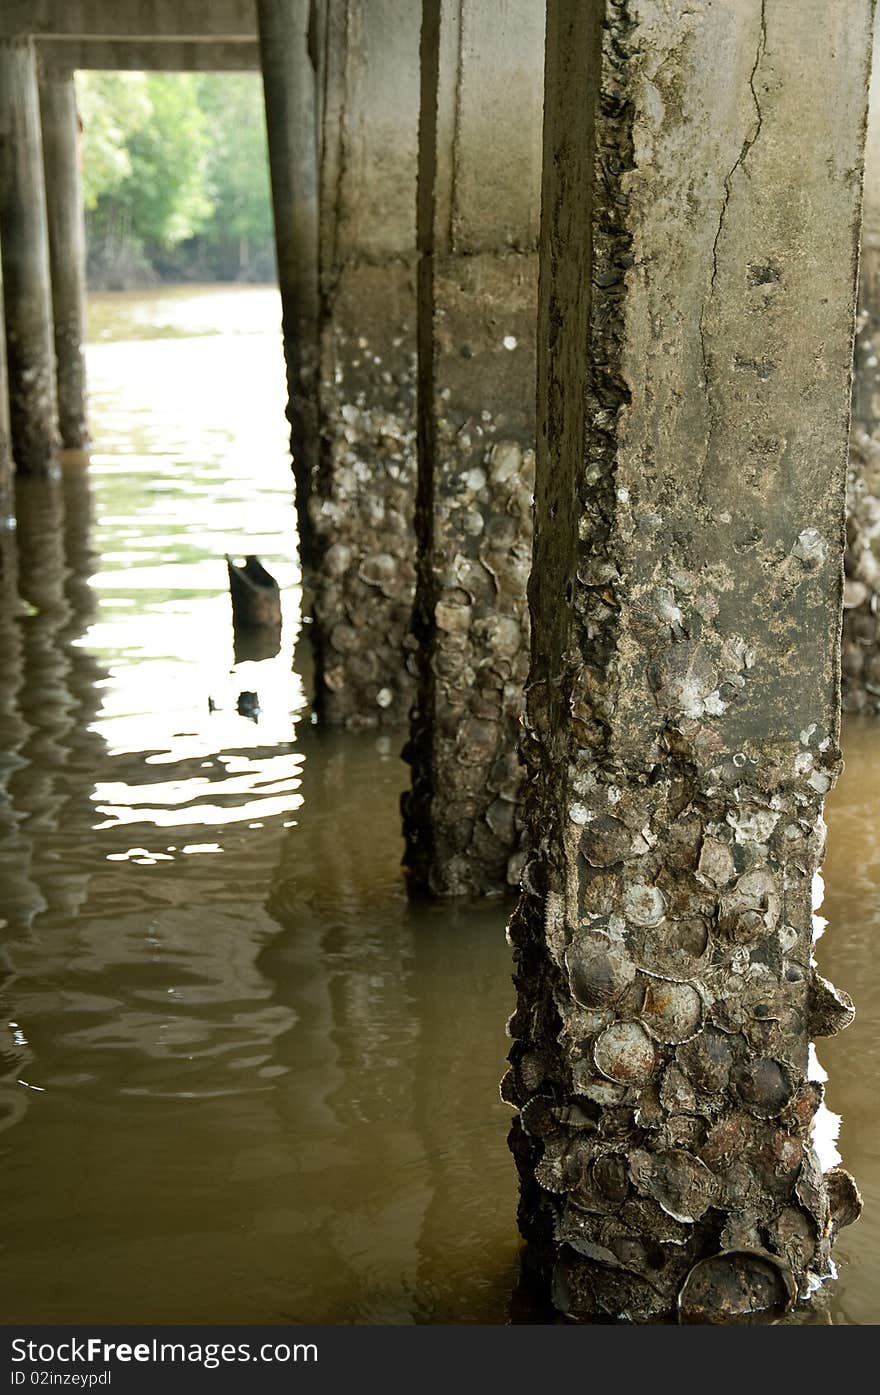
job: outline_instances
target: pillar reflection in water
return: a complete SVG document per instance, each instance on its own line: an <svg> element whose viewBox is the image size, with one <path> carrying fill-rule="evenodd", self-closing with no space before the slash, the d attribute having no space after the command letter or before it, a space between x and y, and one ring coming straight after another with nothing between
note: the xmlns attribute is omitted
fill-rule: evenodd
<svg viewBox="0 0 880 1395"><path fill-rule="evenodd" d="M81 825L90 812L91 770L104 745L89 727L100 699L97 684L103 675L88 653L75 647L91 616L90 594L84 584L88 559L89 498L85 466L68 466L59 477L19 479L16 490L17 530L4 536L2 613L0 620L5 660L2 688L3 788L0 866L5 924L0 941L0 1007L10 1035L3 1091L13 1117L20 1117L28 1103L30 1083L20 1078L29 1073L28 1006L15 971L35 951L44 950L41 932L45 917L75 914L86 893L88 869L71 865L65 854L71 829ZM67 951L53 942L60 965ZM44 972L50 968L51 956L41 959Z"/></svg>
<svg viewBox="0 0 880 1395"><path fill-rule="evenodd" d="M199 713L200 731L177 729L190 694L165 676L180 642L181 588L203 589L185 564L148 576L158 551L223 560L210 532L248 524L236 497L229 439L214 413L214 438L198 444L197 466L170 464L166 418L163 456L139 458L105 430L92 464L71 455L59 479L20 483L18 532L3 539L2 566L4 666L0 686L3 745L0 868L5 924L0 935L0 1119L9 1165L0 1216L7 1262L3 1311L47 1320L83 1317L179 1316L194 1293L195 1318L274 1311L259 1279L248 1301L227 1278L238 1264L241 1229L259 1199L232 1176L238 1140L278 1135L269 1101L277 1074L272 1045L294 1019L255 964L259 948L277 927L260 909L277 857L285 816L296 804L297 757L283 737L292 735L289 649L280 659L287 719L272 707L261 727L234 714L234 693L258 679L264 702L277 675L234 657L225 585L207 601L214 616L212 673L226 673L222 713ZM188 475L178 486L184 518L167 521L155 463ZM213 490L206 479L221 452L225 468ZM250 360L259 375L262 340L251 340ZM92 488L102 498L96 534L92 527ZM143 478L150 478L145 509L137 495ZM151 366L137 343L131 344L142 370ZM229 348L213 342L216 366ZM164 1283L170 1256L177 1280Z"/></svg>
<svg viewBox="0 0 880 1395"><path fill-rule="evenodd" d="M501 1320L515 1260L514 1190L504 1154L508 1112L497 1096L497 1067L505 1049L503 1026L512 999L502 906L472 915L407 903L401 875L397 809L402 775L394 740L363 733L333 733L303 732L303 806L286 838L268 906L285 931L269 944L259 962L297 1013L297 1026L281 1045L290 1070L276 1095L296 1160L297 1184L279 1216L267 1215L269 1228L282 1224L297 1240L291 1255L292 1315L299 1320L380 1322Z"/></svg>

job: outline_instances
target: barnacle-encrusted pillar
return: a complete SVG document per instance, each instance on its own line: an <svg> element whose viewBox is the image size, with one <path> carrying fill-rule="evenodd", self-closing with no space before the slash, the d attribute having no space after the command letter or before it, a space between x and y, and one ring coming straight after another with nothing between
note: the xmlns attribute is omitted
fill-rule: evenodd
<svg viewBox="0 0 880 1395"><path fill-rule="evenodd" d="M478 895L502 890L518 881L520 767L517 746L528 662L526 587L531 557L531 511L534 476L534 393L544 14L532 0L513 0L501 8L470 0L424 0L419 182L419 486L417 508L419 559L414 629L419 647L419 687L407 755L412 767L412 790L405 801L406 860L414 887L438 895Z"/></svg>
<svg viewBox="0 0 880 1395"><path fill-rule="evenodd" d="M314 561L308 506L317 455L318 213L318 46L316 12L317 0L257 0L257 9L273 207L277 268L282 307L282 328L288 387L288 406L301 562L307 570Z"/></svg>
<svg viewBox="0 0 880 1395"><path fill-rule="evenodd" d="M2 38L0 42L0 218L11 432L14 458L20 473L45 473L52 468L57 439L57 416L48 238L36 62L31 40Z"/></svg>
<svg viewBox="0 0 880 1395"><path fill-rule="evenodd" d="M865 156L864 191L857 330L855 350L849 466L847 488L847 539L842 651L842 690L844 711L880 713L880 477L880 27L875 37Z"/></svg>
<svg viewBox="0 0 880 1395"><path fill-rule="evenodd" d="M533 641L525 746L531 777L524 807L532 849L511 930L519 995L505 1096L519 1110L510 1139L522 1177L521 1224L536 1269L558 1307L578 1319L719 1321L786 1308L828 1270L833 1233L859 1211L855 1185L840 1168L822 1175L810 1130L823 1091L808 1075L809 1040L848 1024L852 1006L812 966L811 883L823 852L822 802L838 771L838 658L845 473L863 134L872 13L870 0L830 8L819 0L671 8L661 0L610 0L602 5L549 0L539 344L535 563L530 588Z"/></svg>
<svg viewBox="0 0 880 1395"><path fill-rule="evenodd" d="M326 70L320 178L320 245L321 313L319 395L319 460L310 506L315 548L313 639L316 662L316 701L319 718L329 724L350 726L401 725L407 718L413 689L406 643L414 590L415 396L415 215L419 21L418 7L393 0L329 0L326 17Z"/></svg>
<svg viewBox="0 0 880 1395"><path fill-rule="evenodd" d="M72 71L48 67L40 74L40 105L50 259L59 427L62 446L79 449L88 443L85 389L85 367L82 347L85 329L85 281L86 255L78 112Z"/></svg>

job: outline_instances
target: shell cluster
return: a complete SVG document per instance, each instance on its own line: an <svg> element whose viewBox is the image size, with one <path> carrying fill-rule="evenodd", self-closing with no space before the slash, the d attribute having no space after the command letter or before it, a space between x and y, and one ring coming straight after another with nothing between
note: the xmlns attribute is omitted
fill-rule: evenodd
<svg viewBox="0 0 880 1395"><path fill-rule="evenodd" d="M40 342L41 336L30 333L31 325L25 325L27 336L23 336L17 323L9 322L6 331L6 351L8 367L8 384L12 439L15 443L18 468L26 473L33 468L38 472L45 468L47 443L53 439L53 428L46 428L46 422L55 422L57 414L54 356L50 353L38 358L34 358L34 345Z"/></svg>
<svg viewBox="0 0 880 1395"><path fill-rule="evenodd" d="M435 894L480 896L518 884L522 864L519 807L522 779L518 747L529 658L528 580L531 568L532 508L534 488L534 412L536 255L513 253L457 258L434 273L435 332L432 347L431 431L423 447L417 525L426 562L419 574L414 626L420 657L419 683L411 739L404 754L412 766L412 791L403 802L408 864L414 884Z"/></svg>
<svg viewBox="0 0 880 1395"><path fill-rule="evenodd" d="M807 1042L849 1025L853 1005L818 974L812 962L809 884L823 844L817 794L793 789L782 768L761 790L738 782L724 795L665 781L649 788L609 786L599 779L585 796L567 834L569 865L577 869L567 889L544 893L540 939L534 931L541 897L525 895L510 930L523 975L540 965L540 942L547 947L537 992L524 986L510 1030L515 1040L503 1093L521 1112L514 1149L533 1166L537 1190L526 1191L531 1226L552 1242L555 1300L571 1315L702 1321L745 1317L758 1308L781 1314L830 1272L830 1246L835 1230L859 1212L855 1186L840 1168L823 1178L811 1141L811 1126L823 1089L807 1075Z"/></svg>
<svg viewBox="0 0 880 1395"><path fill-rule="evenodd" d="M327 724L354 727L405 724L412 699L414 662L408 634L415 586L415 548L413 522L416 470L415 441L415 304L412 267L404 263L387 267L349 267L336 291L321 334L319 397L320 454L308 504L315 554L312 638L316 662L317 707Z"/></svg>

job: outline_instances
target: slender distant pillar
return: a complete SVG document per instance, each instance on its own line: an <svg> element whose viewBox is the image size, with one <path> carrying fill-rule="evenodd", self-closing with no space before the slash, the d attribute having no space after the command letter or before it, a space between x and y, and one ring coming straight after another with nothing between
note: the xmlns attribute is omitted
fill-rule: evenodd
<svg viewBox="0 0 880 1395"><path fill-rule="evenodd" d="M25 475L51 471L58 440L55 365L52 324L52 300L38 87L34 48L31 40L1 38L0 43L0 240L2 251L11 435L16 468Z"/></svg>
<svg viewBox="0 0 880 1395"><path fill-rule="evenodd" d="M415 485L415 218L419 75L419 6L394 0L329 0L326 13L326 72L321 141L320 246L321 298L319 409L320 458L310 505L315 542L313 639L318 717L327 724L347 726L402 725L407 719L414 685L408 635L415 579L413 520Z"/></svg>
<svg viewBox="0 0 880 1395"><path fill-rule="evenodd" d="M872 0L751 0L683 8L660 0L550 0L548 6L539 344L535 551L530 593L533 641L526 720L528 861L512 926L518 996L506 1097L518 1111L511 1138L522 1181L520 1220L544 1294L574 1320L720 1322L783 1314L829 1275L832 1239L861 1206L853 1180L839 1167L823 1173L811 1127L823 1092L810 1067L809 1042L848 1025L853 1007L813 966L812 887L823 852L823 800L839 772L839 647L846 456L863 147L873 8Z"/></svg>
<svg viewBox="0 0 880 1395"><path fill-rule="evenodd" d="M866 145L857 332L855 349L848 485L848 504L842 649L842 690L844 711L880 714L880 476L880 26L876 26Z"/></svg>
<svg viewBox="0 0 880 1395"><path fill-rule="evenodd" d="M302 565L310 569L315 556L308 508L317 456L317 416L316 393L318 314L317 26L313 13L317 0L258 0L257 8L271 180L278 276L282 305L282 327L288 386L288 407Z"/></svg>
<svg viewBox="0 0 880 1395"><path fill-rule="evenodd" d="M79 449L88 443L85 373L83 346L85 334L85 280L86 256L79 127L73 72L49 68L40 74L40 101L51 275L59 425L62 446Z"/></svg>
<svg viewBox="0 0 880 1395"><path fill-rule="evenodd" d="M415 888L440 896L499 892L518 882L520 765L517 751L529 648L526 588L530 565L535 426L535 346L544 27L543 7L534 0L510 0L501 7L475 0L424 0L419 185L418 583L415 609L419 679L408 758L412 766L412 791L405 802L406 860Z"/></svg>
<svg viewBox="0 0 880 1395"><path fill-rule="evenodd" d="M8 379L6 356L6 342L3 327L3 298L2 275L0 273L0 529L7 525L10 518L14 513L14 499L13 484L14 466L12 458L10 433ZM2 258L0 258L0 268L2 268Z"/></svg>

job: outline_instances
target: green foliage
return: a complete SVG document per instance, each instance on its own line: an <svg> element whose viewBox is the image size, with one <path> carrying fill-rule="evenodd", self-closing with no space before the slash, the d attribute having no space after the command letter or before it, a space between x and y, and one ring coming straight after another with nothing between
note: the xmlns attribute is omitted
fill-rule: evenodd
<svg viewBox="0 0 880 1395"><path fill-rule="evenodd" d="M213 228L233 237L263 240L272 237L272 215L269 185L263 100L261 82L248 74L235 74L219 78L213 75L202 75L200 91L200 104L209 121L212 132L207 154L206 175L208 191L214 207Z"/></svg>
<svg viewBox="0 0 880 1395"><path fill-rule="evenodd" d="M198 78L191 74L149 74L145 81L151 109L149 119L134 132L128 146L132 169L121 192L130 210L133 232L145 242L168 248L194 235L211 214L205 179L208 139L208 122L198 103Z"/></svg>
<svg viewBox="0 0 880 1395"><path fill-rule="evenodd" d="M77 75L77 102L83 126L83 175L84 197L87 210L95 210L100 199L114 194L133 172L127 143L149 118L150 105L144 73L82 72Z"/></svg>
<svg viewBox="0 0 880 1395"><path fill-rule="evenodd" d="M91 275L101 285L123 285L151 274L222 276L247 274L249 263L271 273L272 222L261 83L257 75L78 73L78 101L83 124L83 167Z"/></svg>

